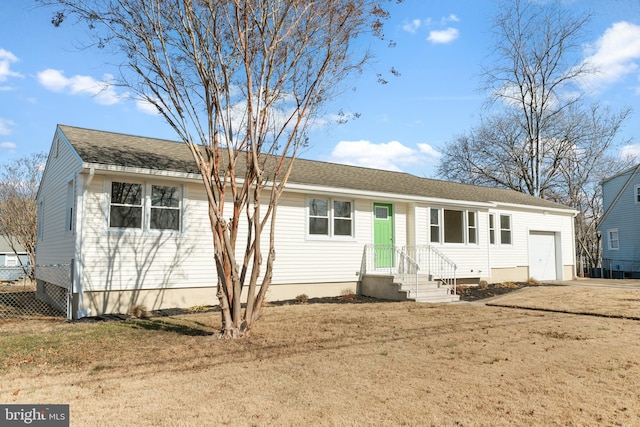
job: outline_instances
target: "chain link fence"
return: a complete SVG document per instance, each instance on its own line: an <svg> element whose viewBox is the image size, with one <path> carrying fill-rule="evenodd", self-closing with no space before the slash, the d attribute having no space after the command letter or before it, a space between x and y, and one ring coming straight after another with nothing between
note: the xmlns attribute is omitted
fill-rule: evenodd
<svg viewBox="0 0 640 427"><path fill-rule="evenodd" d="M35 281L24 277L17 280L0 281L0 322L57 317L58 318L70 318L71 310L72 271L71 264L59 264L55 265L35 265Z"/></svg>

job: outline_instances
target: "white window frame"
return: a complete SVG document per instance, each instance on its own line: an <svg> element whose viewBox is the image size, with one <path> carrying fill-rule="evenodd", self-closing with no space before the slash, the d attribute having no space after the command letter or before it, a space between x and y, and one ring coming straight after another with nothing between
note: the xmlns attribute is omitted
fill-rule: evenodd
<svg viewBox="0 0 640 427"><path fill-rule="evenodd" d="M494 245L496 244L495 222L495 214L493 213L489 213L488 217L489 225L489 244Z"/></svg>
<svg viewBox="0 0 640 427"><path fill-rule="evenodd" d="M310 240L325 240L329 239L334 240L355 240L355 201L341 198L334 198L322 196L309 196L306 198L305 211L305 230L306 238ZM310 220L313 218L326 218L327 222L327 234L312 234L310 231ZM316 199L319 200L323 200L327 202L327 216L311 216L310 205L311 201ZM343 220L351 219L351 233L348 235L335 234L335 220ZM351 208L350 213L350 218L337 216L335 210L335 202L344 202L349 203Z"/></svg>
<svg viewBox="0 0 640 427"><path fill-rule="evenodd" d="M461 209L453 207L445 207L437 208L432 207L428 208L429 237L430 244L449 245L456 246L465 245L476 246L479 244L478 221L478 211L467 209ZM444 218L445 211L454 211L460 213L462 219L460 232L462 236L462 242L449 242L445 241L446 231L446 222ZM432 212L437 211L437 223L432 223ZM472 231L476 242L471 242L469 238ZM474 220L474 224L472 227L469 220L471 214ZM437 233L437 240L434 240L434 233Z"/></svg>
<svg viewBox="0 0 640 427"><path fill-rule="evenodd" d="M513 246L513 219L511 214L499 214L498 216L500 235L500 245L506 245ZM509 228L503 228L502 223L502 218L509 218ZM503 232L508 232L510 241L506 244L503 240Z"/></svg>
<svg viewBox="0 0 640 427"><path fill-rule="evenodd" d="M640 204L640 184L634 186L634 196L635 204Z"/></svg>
<svg viewBox="0 0 640 427"><path fill-rule="evenodd" d="M158 181L144 181L126 178L121 179L117 179L105 180L105 195L106 199L104 216L105 220L106 233L111 234L132 234L181 236L185 234L186 224L185 216L186 208L187 190L185 185L175 183ZM118 182L141 185L142 196L141 197L141 226L128 228L124 227L111 227L110 224L112 183ZM170 209L179 210L179 229L157 229L151 228L152 190L152 186L167 187L177 187L178 193L179 207Z"/></svg>
<svg viewBox="0 0 640 427"><path fill-rule="evenodd" d="M429 208L429 242L431 243L442 244L442 213L441 209L435 208ZM436 213L435 218L433 216L434 212ZM433 222L434 218L437 222ZM435 234L435 239L433 238Z"/></svg>
<svg viewBox="0 0 640 427"><path fill-rule="evenodd" d="M619 232L617 228L613 229L608 229L607 231L607 235L608 249L618 251L620 247L619 234ZM615 234L615 239L614 237Z"/></svg>

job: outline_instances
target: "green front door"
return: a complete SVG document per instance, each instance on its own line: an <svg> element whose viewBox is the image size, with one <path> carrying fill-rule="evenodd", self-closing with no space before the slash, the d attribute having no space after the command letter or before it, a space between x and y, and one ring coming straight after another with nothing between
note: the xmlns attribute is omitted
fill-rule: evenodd
<svg viewBox="0 0 640 427"><path fill-rule="evenodd" d="M393 253L393 219L392 204L374 203L374 241L375 247L374 260L376 268L393 267L394 262Z"/></svg>

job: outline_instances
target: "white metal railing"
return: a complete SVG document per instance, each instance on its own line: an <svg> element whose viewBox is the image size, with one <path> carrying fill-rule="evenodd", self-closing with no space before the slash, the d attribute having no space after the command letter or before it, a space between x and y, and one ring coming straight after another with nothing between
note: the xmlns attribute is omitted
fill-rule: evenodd
<svg viewBox="0 0 640 427"><path fill-rule="evenodd" d="M416 246L374 245L365 245L362 258L359 278L361 282L367 273L386 273L396 276L410 289L415 291L417 297L419 283L417 274L427 275L430 280L438 281L448 288L451 294L456 295L456 265L438 250L428 245Z"/></svg>

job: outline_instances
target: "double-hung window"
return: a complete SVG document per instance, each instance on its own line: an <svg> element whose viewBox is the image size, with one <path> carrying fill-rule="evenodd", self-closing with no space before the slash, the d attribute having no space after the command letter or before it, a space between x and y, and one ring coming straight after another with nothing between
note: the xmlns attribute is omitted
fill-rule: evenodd
<svg viewBox="0 0 640 427"><path fill-rule="evenodd" d="M430 243L440 243L440 210L435 208L430 208Z"/></svg>
<svg viewBox="0 0 640 427"><path fill-rule="evenodd" d="M619 236L618 229L609 229L611 230L607 230L608 238L608 246L609 250L619 250Z"/></svg>
<svg viewBox="0 0 640 427"><path fill-rule="evenodd" d="M180 230L180 211L179 188L170 186L161 186L151 185L151 195L150 228L158 230Z"/></svg>
<svg viewBox="0 0 640 427"><path fill-rule="evenodd" d="M489 238L490 244L494 244L496 243L495 238L495 215L493 214L489 214Z"/></svg>
<svg viewBox="0 0 640 427"><path fill-rule="evenodd" d="M142 192L143 186L137 183L111 182L111 192L109 222L109 228L142 229L142 215L143 217L142 206L143 196Z"/></svg>
<svg viewBox="0 0 640 427"><path fill-rule="evenodd" d="M177 186L164 186L160 185L122 182L111 181L109 213L109 227L115 229L125 229L147 231L162 230L177 231L181 230L181 188Z"/></svg>
<svg viewBox="0 0 640 427"><path fill-rule="evenodd" d="M512 238L511 215L500 215L500 240L501 244L509 245L512 244Z"/></svg>
<svg viewBox="0 0 640 427"><path fill-rule="evenodd" d="M353 209L353 204L351 201L339 200L334 200L326 198L310 198L307 203L308 211L308 233L310 236L341 237L352 237L354 234Z"/></svg>

